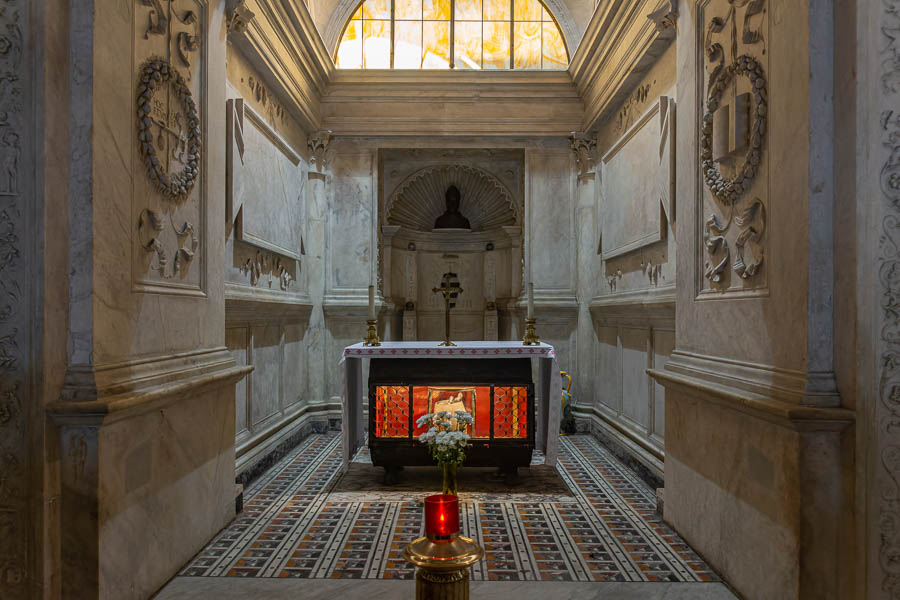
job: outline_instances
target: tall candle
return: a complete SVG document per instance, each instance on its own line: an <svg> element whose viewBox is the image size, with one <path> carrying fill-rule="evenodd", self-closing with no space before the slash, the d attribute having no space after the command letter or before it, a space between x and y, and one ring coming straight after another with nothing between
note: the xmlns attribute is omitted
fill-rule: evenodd
<svg viewBox="0 0 900 600"><path fill-rule="evenodd" d="M533 283L529 282L528 285L527 310L527 319L534 319L534 288Z"/></svg>
<svg viewBox="0 0 900 600"><path fill-rule="evenodd" d="M372 321L376 320L375 303L375 285L369 285L368 290L368 320Z"/></svg>

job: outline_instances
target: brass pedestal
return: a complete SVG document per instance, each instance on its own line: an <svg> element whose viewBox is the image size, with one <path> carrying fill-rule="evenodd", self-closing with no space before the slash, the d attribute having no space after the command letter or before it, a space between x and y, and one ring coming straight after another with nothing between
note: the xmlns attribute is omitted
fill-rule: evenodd
<svg viewBox="0 0 900 600"><path fill-rule="evenodd" d="M368 326L367 335L363 342L364 346L380 346L381 342L377 334L377 320L368 320L367 322Z"/></svg>
<svg viewBox="0 0 900 600"><path fill-rule="evenodd" d="M536 323L536 318L525 319L525 334L523 338L523 345L540 345L540 337L536 335L535 327Z"/></svg>
<svg viewBox="0 0 900 600"><path fill-rule="evenodd" d="M416 600L469 600L469 575L468 568L483 557L483 549L471 539L461 536L454 536L447 540L434 540L424 537L411 542L403 552L404 558L418 567L416 578Z"/></svg>

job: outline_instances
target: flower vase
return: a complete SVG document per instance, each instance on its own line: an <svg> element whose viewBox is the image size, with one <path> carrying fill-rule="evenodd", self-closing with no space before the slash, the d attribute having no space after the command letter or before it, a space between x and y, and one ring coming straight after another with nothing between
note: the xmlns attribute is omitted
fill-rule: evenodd
<svg viewBox="0 0 900 600"><path fill-rule="evenodd" d="M443 480L442 489L442 494L457 495L457 464L453 463L442 463Z"/></svg>

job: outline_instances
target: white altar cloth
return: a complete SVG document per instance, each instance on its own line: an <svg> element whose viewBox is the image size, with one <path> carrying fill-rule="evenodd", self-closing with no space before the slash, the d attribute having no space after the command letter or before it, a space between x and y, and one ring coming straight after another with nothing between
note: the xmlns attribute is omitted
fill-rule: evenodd
<svg viewBox="0 0 900 600"><path fill-rule="evenodd" d="M351 458L362 445L364 437L363 408L367 402L368 383L362 381L362 360L370 358L438 358L442 359L465 358L531 358L539 361L539 378L536 386L537 408L536 448L545 453L545 464L555 467L557 456L558 434L561 415L562 381L553 346L543 343L533 346L524 346L520 341L479 341L457 342L457 346L449 347L440 346L437 341L418 341L414 342L384 342L379 346L364 346L361 342L345 348L340 362L342 383L342 442L344 471L348 469Z"/></svg>

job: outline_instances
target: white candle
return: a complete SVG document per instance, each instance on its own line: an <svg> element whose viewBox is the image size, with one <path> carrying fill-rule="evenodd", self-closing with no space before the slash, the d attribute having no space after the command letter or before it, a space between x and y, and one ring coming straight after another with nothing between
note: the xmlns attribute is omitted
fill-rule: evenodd
<svg viewBox="0 0 900 600"><path fill-rule="evenodd" d="M375 303L375 285L369 285L368 290L368 309L369 311L368 320L372 321L376 320Z"/></svg>
<svg viewBox="0 0 900 600"><path fill-rule="evenodd" d="M527 311L527 319L534 319L534 288L533 283L529 282L528 285Z"/></svg>

